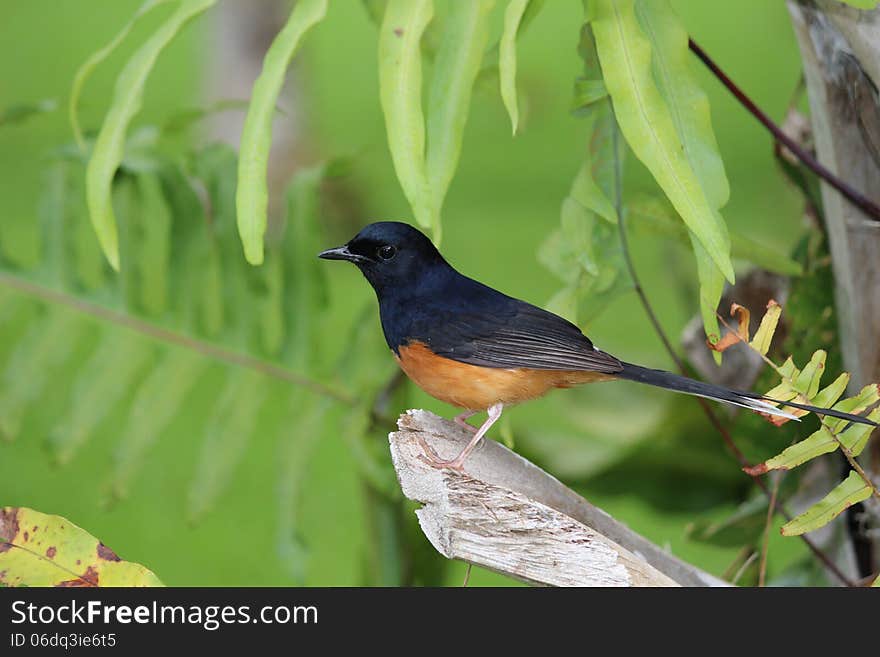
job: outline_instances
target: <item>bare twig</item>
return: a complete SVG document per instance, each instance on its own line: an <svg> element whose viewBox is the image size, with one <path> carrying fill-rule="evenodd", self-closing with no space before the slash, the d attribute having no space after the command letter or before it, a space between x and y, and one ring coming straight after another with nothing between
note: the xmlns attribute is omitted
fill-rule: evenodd
<svg viewBox="0 0 880 657"><path fill-rule="evenodd" d="M689 39L689 46L691 50L748 111L780 142L811 170L835 189L872 219L880 222L880 207L870 199L841 179L818 161L815 157L789 136L738 87L693 39Z"/></svg>

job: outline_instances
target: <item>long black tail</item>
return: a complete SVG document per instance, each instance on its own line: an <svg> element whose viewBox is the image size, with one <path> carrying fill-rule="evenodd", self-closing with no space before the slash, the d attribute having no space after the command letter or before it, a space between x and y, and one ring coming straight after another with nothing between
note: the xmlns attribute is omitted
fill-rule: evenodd
<svg viewBox="0 0 880 657"><path fill-rule="evenodd" d="M875 426L880 426L875 422L864 417L832 409L815 407L794 402L784 402L755 393L738 391L719 386L698 381L661 370L652 369L628 363L623 363L624 370L615 374L620 378L650 385L674 391L719 401L747 408L761 413L794 419L799 418L770 404L779 403L787 406L853 422Z"/></svg>

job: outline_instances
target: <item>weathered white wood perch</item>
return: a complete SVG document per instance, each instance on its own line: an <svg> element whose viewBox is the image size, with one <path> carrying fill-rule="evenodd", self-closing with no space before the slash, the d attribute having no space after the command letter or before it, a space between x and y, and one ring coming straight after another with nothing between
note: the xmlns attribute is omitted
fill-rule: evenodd
<svg viewBox="0 0 880 657"><path fill-rule="evenodd" d="M442 458L453 458L472 436L453 423L423 410L410 410L398 419L399 430L389 435L392 459L405 496L424 505L416 512L422 529L433 546L444 556L477 564L531 584L566 586L727 586L723 581L677 559L618 522L535 465L493 440L484 440L464 464L465 473L431 467L423 458L426 444Z"/></svg>

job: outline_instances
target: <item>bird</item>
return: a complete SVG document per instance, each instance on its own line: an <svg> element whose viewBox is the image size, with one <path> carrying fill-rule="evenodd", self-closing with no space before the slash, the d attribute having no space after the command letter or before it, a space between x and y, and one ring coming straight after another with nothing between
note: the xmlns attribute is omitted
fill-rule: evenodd
<svg viewBox="0 0 880 657"><path fill-rule="evenodd" d="M783 402L752 392L734 390L661 370L628 363L598 348L575 324L545 309L507 295L459 272L448 262L425 234L405 222L382 221L369 224L345 244L319 253L318 258L348 261L357 266L377 295L381 326L388 346L404 373L429 395L463 410L453 421L475 435L454 459L444 460L432 453L425 456L432 466L461 471L466 460L507 407L541 397L553 389L614 380L626 380L735 405L767 415L799 420L776 404L876 426L875 422L854 414L787 401ZM466 420L481 411L487 411L487 418L478 429Z"/></svg>

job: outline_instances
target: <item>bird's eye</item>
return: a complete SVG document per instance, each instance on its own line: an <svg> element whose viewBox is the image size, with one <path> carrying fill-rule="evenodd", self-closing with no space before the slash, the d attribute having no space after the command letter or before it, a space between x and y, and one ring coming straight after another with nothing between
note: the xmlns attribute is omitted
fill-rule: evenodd
<svg viewBox="0 0 880 657"><path fill-rule="evenodd" d="M377 250L377 254L380 259L387 261L392 259L396 255L397 249L392 245L384 245Z"/></svg>

